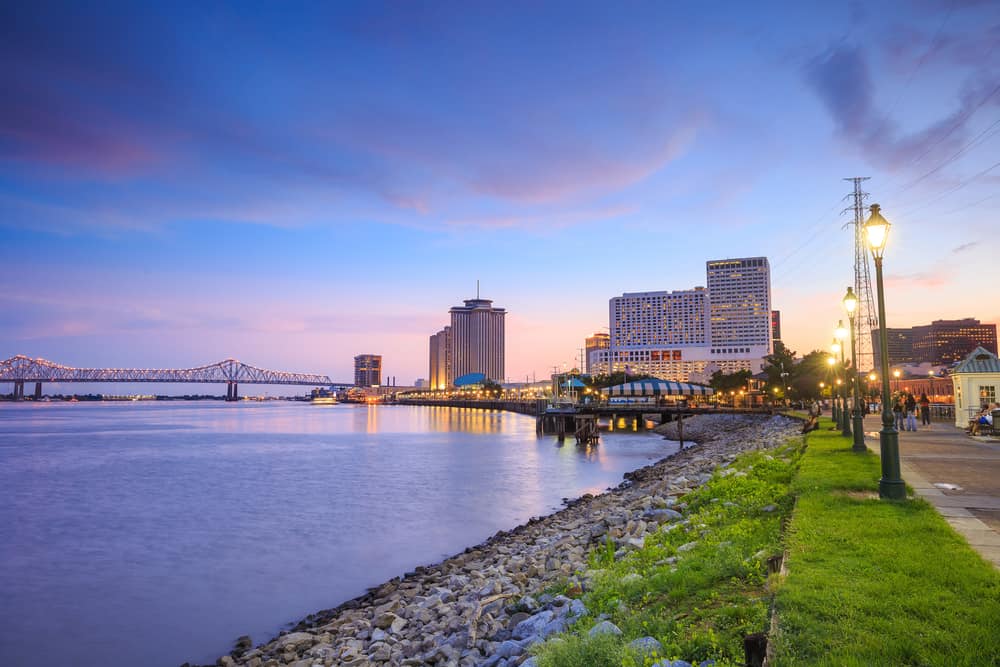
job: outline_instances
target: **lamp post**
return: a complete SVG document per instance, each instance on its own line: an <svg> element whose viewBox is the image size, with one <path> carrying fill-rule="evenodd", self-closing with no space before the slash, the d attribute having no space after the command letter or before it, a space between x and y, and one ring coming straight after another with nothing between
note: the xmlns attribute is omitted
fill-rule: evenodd
<svg viewBox="0 0 1000 667"><path fill-rule="evenodd" d="M895 379L895 391L898 393L900 390L900 382L901 370L897 369L893 371L893 376Z"/></svg>
<svg viewBox="0 0 1000 667"><path fill-rule="evenodd" d="M848 410L848 396L847 375L845 357L845 341L848 336L848 332L843 326L842 320L840 320L834 334L839 344L841 357L841 367L843 370L845 383L842 390L842 402L843 406L842 417L842 435L846 437L851 437L851 427L850 414ZM852 364L852 373L854 372Z"/></svg>
<svg viewBox="0 0 1000 667"><path fill-rule="evenodd" d="M834 368L836 364L836 353L838 349L836 341L834 341L831 346L832 355L826 359L831 372L830 392L832 408L831 409L831 415L834 422L835 428L841 428L841 423L840 408L839 408L836 389L836 372Z"/></svg>
<svg viewBox="0 0 1000 667"><path fill-rule="evenodd" d="M865 237L873 256L876 269L880 355L882 384L882 429L879 435L882 477L879 482L879 494L881 498L896 499L904 499L906 495L905 483L901 480L898 440L898 433L895 428L890 402L888 342L883 283L883 256L890 224L881 214L879 204L871 204L870 215L864 225Z"/></svg>
<svg viewBox="0 0 1000 667"><path fill-rule="evenodd" d="M855 341L854 314L858 304L858 300L851 286L848 286L843 302L844 307L848 315L850 327L851 356L852 362L851 366L853 409L852 413L853 431L853 439L852 450L856 452L866 452L867 448L864 441L863 422L863 417L859 400L859 377L857 369Z"/></svg>

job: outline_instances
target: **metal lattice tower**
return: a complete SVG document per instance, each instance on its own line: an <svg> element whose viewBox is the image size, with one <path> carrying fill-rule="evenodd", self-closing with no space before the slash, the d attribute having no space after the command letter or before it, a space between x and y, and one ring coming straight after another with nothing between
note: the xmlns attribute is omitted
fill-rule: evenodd
<svg viewBox="0 0 1000 667"><path fill-rule="evenodd" d="M861 190L861 183L870 177L855 177L843 179L853 183L853 192L845 197L853 199L853 204L845 211L853 211L853 221L845 224L854 226L854 290L859 302L854 321L856 353L858 368L862 373L875 367L875 361L871 335L872 330L879 327L877 312L874 305L869 266L869 255L863 234L864 214L864 202L869 194Z"/></svg>

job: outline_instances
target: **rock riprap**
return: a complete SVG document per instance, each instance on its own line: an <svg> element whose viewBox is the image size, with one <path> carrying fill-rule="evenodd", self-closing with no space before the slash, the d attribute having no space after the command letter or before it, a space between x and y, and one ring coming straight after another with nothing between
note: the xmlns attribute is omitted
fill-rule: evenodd
<svg viewBox="0 0 1000 667"><path fill-rule="evenodd" d="M528 654L530 646L564 630L587 611L578 598L588 588L587 556L592 547L612 545L619 557L643 544L646 535L684 520L685 506L681 498L708 480L717 467L726 465L744 451L776 447L800 429L800 423L782 416L700 415L685 420L685 437L698 442L661 461L625 475L625 481L610 492L569 501L566 508L544 518L536 518L510 531L501 531L483 543L435 565L419 567L402 577L397 577L340 606L313 614L283 635L253 649L249 637L240 637L234 651L216 662L225 667L284 667L418 665L510 667L535 664ZM566 583L569 597L543 594L556 583ZM619 629L607 622L598 632L613 632Z"/></svg>

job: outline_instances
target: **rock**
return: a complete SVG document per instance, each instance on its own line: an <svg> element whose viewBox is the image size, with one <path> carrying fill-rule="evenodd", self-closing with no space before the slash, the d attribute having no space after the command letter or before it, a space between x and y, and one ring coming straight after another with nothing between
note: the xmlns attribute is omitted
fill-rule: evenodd
<svg viewBox="0 0 1000 667"><path fill-rule="evenodd" d="M677 549L678 552L686 552L691 550L695 548L699 543L698 541L692 541L679 546Z"/></svg>
<svg viewBox="0 0 1000 667"><path fill-rule="evenodd" d="M234 646L233 653L240 655L252 649L252 640L249 635L245 635L238 638Z"/></svg>
<svg viewBox="0 0 1000 667"><path fill-rule="evenodd" d="M513 631L513 637L516 639L523 639L533 635L538 635L543 628L552 621L554 614L551 610L544 610L532 616L518 624Z"/></svg>
<svg viewBox="0 0 1000 667"><path fill-rule="evenodd" d="M310 646L315 638L313 634L305 632L293 632L279 637L277 644L277 648L284 650L308 643Z"/></svg>
<svg viewBox="0 0 1000 667"><path fill-rule="evenodd" d="M510 640L503 641L495 654L503 658L507 658L519 655L524 652L524 647L521 642Z"/></svg>
<svg viewBox="0 0 1000 667"><path fill-rule="evenodd" d="M647 636L633 640L628 644L628 648L634 651L640 658L657 657L662 654L664 650L662 644L657 640L651 636Z"/></svg>
<svg viewBox="0 0 1000 667"><path fill-rule="evenodd" d="M380 628L376 628L371 632L371 636L370 638L372 642L380 642L384 641L389 637L388 633L384 630Z"/></svg>
<svg viewBox="0 0 1000 667"><path fill-rule="evenodd" d="M235 667L236 663L234 659L230 656L226 655L219 658L216 664L220 667Z"/></svg>
<svg viewBox="0 0 1000 667"><path fill-rule="evenodd" d="M618 635L618 636L622 635L622 631L614 624L606 620L598 623L592 627L588 633L588 635L592 637L607 634Z"/></svg>
<svg viewBox="0 0 1000 667"><path fill-rule="evenodd" d="M581 617L587 613L587 609L583 602L579 599L575 599L569 604L568 615L573 618Z"/></svg>
<svg viewBox="0 0 1000 667"><path fill-rule="evenodd" d="M531 657L521 663L520 667L537 667L537 660L535 657Z"/></svg>
<svg viewBox="0 0 1000 667"><path fill-rule="evenodd" d="M683 515L678 511L671 509L651 509L644 512L644 516L648 519L656 521L661 523L669 521L677 521L683 519Z"/></svg>
<svg viewBox="0 0 1000 667"><path fill-rule="evenodd" d="M778 508L776 505L770 504L761 508L761 512L767 513L771 513L777 510Z"/></svg>

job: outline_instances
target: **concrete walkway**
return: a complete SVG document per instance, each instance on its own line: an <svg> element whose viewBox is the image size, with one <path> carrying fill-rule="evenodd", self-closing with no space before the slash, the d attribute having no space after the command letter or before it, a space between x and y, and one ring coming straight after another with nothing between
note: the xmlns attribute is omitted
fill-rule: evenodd
<svg viewBox="0 0 1000 667"><path fill-rule="evenodd" d="M945 519L986 559L1000 569L1000 440L981 437L974 438L949 423L935 422L914 432L899 432L899 443L902 477L915 493L935 506ZM865 418L866 444L872 451L879 452L878 432L881 428L880 415L870 415Z"/></svg>

